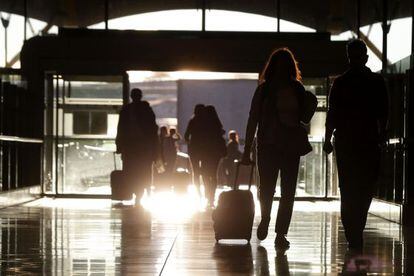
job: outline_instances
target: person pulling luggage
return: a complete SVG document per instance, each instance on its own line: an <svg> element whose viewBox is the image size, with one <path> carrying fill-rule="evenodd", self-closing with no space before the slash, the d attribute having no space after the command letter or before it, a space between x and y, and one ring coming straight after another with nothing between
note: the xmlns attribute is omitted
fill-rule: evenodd
<svg viewBox="0 0 414 276"><path fill-rule="evenodd" d="M123 165L124 178L127 185L132 185L132 190L136 197L136 205L141 198L146 188L150 186L151 182L152 164L157 158L159 150L158 145L158 127L155 120L155 114L147 101L142 101L142 91L137 88L131 89L131 96L132 102L123 106L119 116L118 126L116 140L117 153L121 154Z"/></svg>

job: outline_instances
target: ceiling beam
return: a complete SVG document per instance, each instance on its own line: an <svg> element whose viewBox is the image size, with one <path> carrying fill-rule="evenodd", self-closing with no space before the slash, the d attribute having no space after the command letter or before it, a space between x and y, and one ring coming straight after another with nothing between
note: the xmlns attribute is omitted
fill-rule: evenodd
<svg viewBox="0 0 414 276"><path fill-rule="evenodd" d="M12 59L6 63L5 67L10 68L17 63L20 59L20 51L15 55L14 55ZM39 33L43 34L47 34L53 26L53 24L52 23L48 23Z"/></svg>

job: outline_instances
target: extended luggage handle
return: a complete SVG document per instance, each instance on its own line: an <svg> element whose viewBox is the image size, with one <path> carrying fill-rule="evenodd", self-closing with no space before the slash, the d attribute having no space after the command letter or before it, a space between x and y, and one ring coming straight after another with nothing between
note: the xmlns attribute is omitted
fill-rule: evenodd
<svg viewBox="0 0 414 276"><path fill-rule="evenodd" d="M113 157L114 165L114 169L117 170L116 155L118 153L114 152L113 153Z"/></svg>
<svg viewBox="0 0 414 276"><path fill-rule="evenodd" d="M240 166L243 165L239 160L235 160L234 162L236 163L236 171L233 186L233 190L238 190L239 186L238 182ZM245 166L251 166L249 178L248 188L250 191L252 184L253 176L254 172L255 164L256 163L252 162L248 165Z"/></svg>

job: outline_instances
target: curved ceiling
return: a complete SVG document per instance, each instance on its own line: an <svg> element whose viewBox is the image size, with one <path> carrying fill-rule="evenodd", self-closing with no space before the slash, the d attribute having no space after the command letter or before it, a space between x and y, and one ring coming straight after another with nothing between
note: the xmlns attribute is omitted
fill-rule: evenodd
<svg viewBox="0 0 414 276"><path fill-rule="evenodd" d="M356 25L357 4L358 0L314 0L310 1L296 0L280 0L280 19L291 21L321 31L336 33L354 29ZM26 0L28 17L38 19L56 25L65 27L72 26L86 27L104 20L105 0ZM203 0L108 0L110 19L124 16L164 10L183 9L201 9ZM276 17L276 0L205 0L208 9L228 10ZM381 21L383 0L361 0L361 25L366 25ZM388 1L388 17L393 19L411 16L411 1L405 0ZM0 0L0 11L24 15L24 0Z"/></svg>

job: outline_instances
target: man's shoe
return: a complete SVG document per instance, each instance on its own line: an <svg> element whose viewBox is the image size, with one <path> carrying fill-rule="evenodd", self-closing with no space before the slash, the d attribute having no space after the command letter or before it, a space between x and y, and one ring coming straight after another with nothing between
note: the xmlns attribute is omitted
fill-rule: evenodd
<svg viewBox="0 0 414 276"><path fill-rule="evenodd" d="M277 235L274 244L275 242L275 247L278 249L288 249L290 247L290 243L286 238L284 235Z"/></svg>
<svg viewBox="0 0 414 276"><path fill-rule="evenodd" d="M270 218L262 218L257 229L257 237L259 240L263 240L267 237L268 233L268 229L270 221Z"/></svg>

